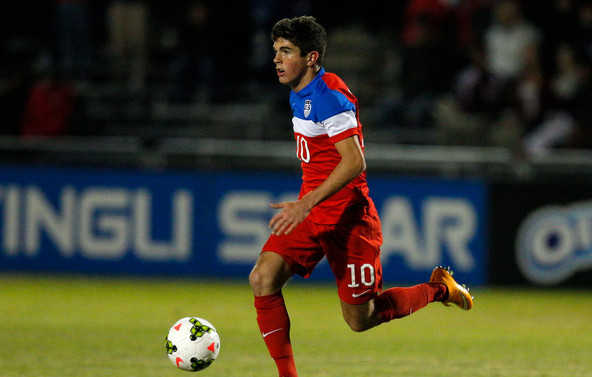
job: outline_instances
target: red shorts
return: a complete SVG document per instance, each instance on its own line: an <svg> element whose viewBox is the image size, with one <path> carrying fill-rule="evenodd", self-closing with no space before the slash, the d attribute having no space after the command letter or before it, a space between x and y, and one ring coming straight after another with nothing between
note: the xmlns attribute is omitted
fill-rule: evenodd
<svg viewBox="0 0 592 377"><path fill-rule="evenodd" d="M382 243L381 225L374 205L370 204L359 211L352 218L338 224L318 224L306 219L288 235L271 235L262 250L276 253L282 256L291 268L292 272L308 278L315 267L325 255L334 275L338 288L338 293L341 300L350 304L363 304L374 298L382 290L382 269L380 261L380 247Z"/></svg>

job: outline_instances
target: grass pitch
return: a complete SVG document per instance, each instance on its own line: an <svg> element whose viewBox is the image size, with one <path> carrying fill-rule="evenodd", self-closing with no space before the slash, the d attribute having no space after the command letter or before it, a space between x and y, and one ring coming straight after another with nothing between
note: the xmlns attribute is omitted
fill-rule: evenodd
<svg viewBox="0 0 592 377"><path fill-rule="evenodd" d="M170 364L163 345L169 328L180 317L195 315L209 319L217 328L221 337L221 352L217 361L199 376L250 377L277 376L274 364L268 356L256 324L250 289L246 281L237 282L65 276L40 276L0 274L0 376L5 377L108 377L178 377L187 375ZM318 285L312 282L290 284L284 291L292 321L292 338L299 375L303 377L434 376L452 376L565 377L592 376L592 300L589 292L564 290L523 290L489 289L475 290L475 307L468 312L433 304L409 317L383 325L364 333L355 333L349 330L341 317L337 296L333 285Z"/></svg>

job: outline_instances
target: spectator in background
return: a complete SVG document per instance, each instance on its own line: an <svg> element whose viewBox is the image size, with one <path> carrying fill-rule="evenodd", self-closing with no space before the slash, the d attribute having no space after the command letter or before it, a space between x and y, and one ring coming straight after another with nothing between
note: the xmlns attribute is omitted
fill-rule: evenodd
<svg viewBox="0 0 592 377"><path fill-rule="evenodd" d="M55 28L57 33L58 43L58 62L60 69L75 78L79 79L83 79L87 78L92 58L92 51L90 33L89 0L55 0L56 9Z"/></svg>
<svg viewBox="0 0 592 377"><path fill-rule="evenodd" d="M486 56L482 46L476 45L470 49L470 64L462 69L453 81L452 89L452 93L457 100L462 110L471 113L484 113L488 118L492 119L503 104L503 99L505 95L504 88L501 81L489 71L486 61Z"/></svg>
<svg viewBox="0 0 592 377"><path fill-rule="evenodd" d="M438 102L436 109L439 141L445 144L489 145L504 146L519 150L524 132L538 121L542 112L544 85L544 75L541 69L539 50L539 39L536 29L522 18L518 4L512 0L504 0L493 5L494 16L484 35L483 44L476 44L471 50L469 65L463 68L453 81L451 93Z"/></svg>
<svg viewBox="0 0 592 377"><path fill-rule="evenodd" d="M466 67L462 68L452 81L451 90L437 100L434 108L435 120L436 141L440 144L449 145L488 145L488 137L490 130L490 124L495 120L504 104L507 93L507 89L497 77L489 72L486 62L485 54L481 45L477 44L469 50L470 62Z"/></svg>
<svg viewBox="0 0 592 377"><path fill-rule="evenodd" d="M567 44L562 44L556 51L555 61L557 69L549 81L541 119L528 133L525 138L524 143L527 152L531 154L544 152L551 148L568 146L575 129L575 108L578 93L583 85L586 75L582 60L578 58L576 51L573 47Z"/></svg>
<svg viewBox="0 0 592 377"><path fill-rule="evenodd" d="M402 123L407 126L417 126L424 127L432 125L431 113L433 100L449 87L453 63L455 59L456 45L455 35L452 25L453 10L445 3L439 0L411 0L407 6L404 16L404 25L401 38L402 44L402 64L399 81L402 89L403 101L400 108Z"/></svg>
<svg viewBox="0 0 592 377"><path fill-rule="evenodd" d="M522 74L529 55L536 55L540 46L541 40L541 36L540 31L524 19L518 2L514 0L502 0L494 4L494 16L492 24L488 28L484 37L484 43L487 62L489 72L498 77L505 82L517 79Z"/></svg>
<svg viewBox="0 0 592 377"><path fill-rule="evenodd" d="M32 87L27 100L21 134L24 136L54 136L68 133L74 115L76 96L75 92L71 84L67 78L59 72L52 70L43 75Z"/></svg>
<svg viewBox="0 0 592 377"><path fill-rule="evenodd" d="M149 9L147 1L133 0L112 0L108 9L108 22L109 42L115 70L118 76L123 78L126 77L128 81L128 87L131 92L138 92L144 89L148 66L148 53L147 40Z"/></svg>
<svg viewBox="0 0 592 377"><path fill-rule="evenodd" d="M173 88L169 96L170 102L183 103L191 103L197 100L207 100L212 88L215 68L214 59L214 47L216 34L208 5L202 1L192 1L184 13L184 18L177 28L178 51L173 62L172 73L175 78Z"/></svg>
<svg viewBox="0 0 592 377"><path fill-rule="evenodd" d="M505 95L503 107L498 118L491 127L489 134L489 144L502 147L507 147L521 155L523 151L522 141L525 134L541 121L544 110L545 80L538 49L529 48L522 52L520 64L521 68L516 77L503 77Z"/></svg>

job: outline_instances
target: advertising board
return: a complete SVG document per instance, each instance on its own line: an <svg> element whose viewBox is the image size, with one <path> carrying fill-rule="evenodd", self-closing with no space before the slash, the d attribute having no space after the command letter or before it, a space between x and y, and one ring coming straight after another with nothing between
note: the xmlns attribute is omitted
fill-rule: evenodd
<svg viewBox="0 0 592 377"><path fill-rule="evenodd" d="M592 185L561 182L553 183L496 183L491 186L490 237L490 282L497 284L530 284L544 286L571 285L591 285L592 278Z"/></svg>
<svg viewBox="0 0 592 377"><path fill-rule="evenodd" d="M90 273L156 274L203 277L233 277L246 278L269 234L268 221L275 211L268 206L273 202L296 199L301 177L295 174L228 172L156 172L124 170L11 167L0 168L0 270L64 271ZM484 184L478 181L463 181L378 177L371 179L371 193L381 216L384 239L382 251L384 281L416 283L426 280L435 265L451 265L461 279L474 285L486 283L486 192ZM312 275L314 279L331 280L332 276L326 263L321 263Z"/></svg>

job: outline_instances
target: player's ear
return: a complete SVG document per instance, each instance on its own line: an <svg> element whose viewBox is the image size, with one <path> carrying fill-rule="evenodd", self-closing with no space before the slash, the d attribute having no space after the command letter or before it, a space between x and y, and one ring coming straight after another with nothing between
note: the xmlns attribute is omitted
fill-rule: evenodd
<svg viewBox="0 0 592 377"><path fill-rule="evenodd" d="M307 65L308 66L314 66L316 65L319 58L319 53L316 51L312 51L308 54Z"/></svg>

